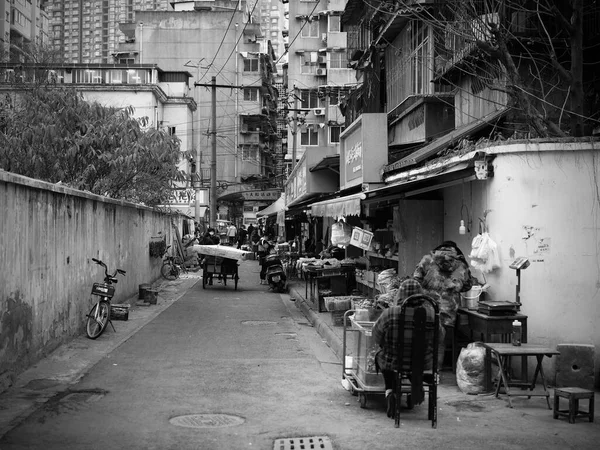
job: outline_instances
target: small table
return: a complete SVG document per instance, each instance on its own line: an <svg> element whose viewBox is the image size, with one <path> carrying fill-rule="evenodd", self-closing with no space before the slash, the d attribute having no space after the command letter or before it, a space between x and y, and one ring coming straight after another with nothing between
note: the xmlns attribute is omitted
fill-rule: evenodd
<svg viewBox="0 0 600 450"><path fill-rule="evenodd" d="M522 323L522 343L527 343L527 322L528 316L520 313L516 313L507 315L499 315L495 316L483 314L475 310L470 310L460 306L457 311L457 322L455 327L455 331L465 336L471 341L511 343L512 334L512 321L517 320ZM492 390L492 386L490 374L490 370L486 370L486 391ZM522 373L527 374L527 357L523 355L521 363ZM467 324L462 325L461 317L466 318Z"/></svg>
<svg viewBox="0 0 600 450"><path fill-rule="evenodd" d="M541 396L546 397L548 408L551 409L550 402L542 365L543 356L551 357L560 354L557 350L547 347L529 344L523 344L520 346L516 346L506 343L482 343L489 353L486 359L486 371L488 374L491 363L490 353L494 354L497 360L499 367L498 376L499 378L496 385L495 396L498 397L501 386L504 386L509 406L512 408L511 396L526 396L530 398L533 396ZM520 356L524 358L535 356L537 360L537 364L534 376L532 382L528 383L526 379L519 381L509 380L507 369L509 364L509 358L512 356ZM544 392L533 393L538 375L539 373ZM528 389L522 393L516 393L510 391L510 386L517 387L527 387Z"/></svg>

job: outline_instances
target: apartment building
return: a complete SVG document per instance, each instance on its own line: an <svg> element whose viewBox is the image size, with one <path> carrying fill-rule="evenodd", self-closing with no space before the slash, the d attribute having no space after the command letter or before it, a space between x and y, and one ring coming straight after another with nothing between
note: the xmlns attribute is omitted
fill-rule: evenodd
<svg viewBox="0 0 600 450"><path fill-rule="evenodd" d="M120 42L124 42L126 38L119 28L120 22L132 22L136 11L165 11L171 9L171 2L166 0L49 0L45 4L50 16L50 25L51 41L54 48L61 51L65 62L76 63L110 63L115 62L113 56L115 49Z"/></svg>
<svg viewBox="0 0 600 450"><path fill-rule="evenodd" d="M41 46L49 43L49 20L47 12L47 2L43 0L0 0L0 60L5 60L20 61L24 56L14 51L14 46L22 49L28 44L32 44ZM11 44L13 48L11 53Z"/></svg>

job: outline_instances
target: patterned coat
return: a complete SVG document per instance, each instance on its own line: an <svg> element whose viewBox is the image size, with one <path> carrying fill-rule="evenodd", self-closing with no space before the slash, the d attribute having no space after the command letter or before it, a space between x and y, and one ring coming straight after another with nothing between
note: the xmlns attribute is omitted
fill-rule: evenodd
<svg viewBox="0 0 600 450"><path fill-rule="evenodd" d="M416 267L413 277L421 283L424 294L438 293L440 297L440 323L445 326L453 326L456 320L456 313L460 300L460 293L470 290L472 286L472 279L469 267L464 257L453 248L442 248L424 256Z"/></svg>

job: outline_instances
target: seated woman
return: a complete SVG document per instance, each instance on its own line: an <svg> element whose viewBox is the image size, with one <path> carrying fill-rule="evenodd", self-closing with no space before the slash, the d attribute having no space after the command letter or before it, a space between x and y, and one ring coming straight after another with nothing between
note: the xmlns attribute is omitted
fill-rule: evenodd
<svg viewBox="0 0 600 450"><path fill-rule="evenodd" d="M393 306L385 310L373 326L372 337L380 346L380 350L376 353L376 369L382 373L384 378L388 417L393 417L396 410L396 401L400 401L395 396L397 376L397 371L400 367L401 363L398 357L398 347L400 343L401 328L402 324L400 320L401 306L404 301L411 296L422 293L421 285L415 279L409 278L401 283ZM413 378L411 381L413 385L412 399L415 404L420 404L424 398L419 378ZM432 368L433 349L424 349L424 368ZM406 315L411 314L407 309Z"/></svg>

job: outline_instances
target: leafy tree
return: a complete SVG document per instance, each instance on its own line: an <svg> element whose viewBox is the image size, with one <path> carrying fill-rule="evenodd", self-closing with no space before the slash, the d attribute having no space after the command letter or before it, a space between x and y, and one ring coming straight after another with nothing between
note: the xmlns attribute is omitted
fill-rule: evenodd
<svg viewBox="0 0 600 450"><path fill-rule="evenodd" d="M60 182L71 187L114 198L119 198L152 206L167 202L171 193L172 182L184 181L184 174L176 168L181 156L178 139L160 130L146 128L148 118L138 119L133 117L133 108L116 109L85 101L80 93L70 89L38 85L13 96L0 124L0 168L8 171L54 183Z"/></svg>
<svg viewBox="0 0 600 450"><path fill-rule="evenodd" d="M531 135L541 137L581 136L587 134L598 124L598 103L593 86L598 84L597 69L599 60L594 49L600 35L595 25L600 17L600 6L596 0L447 0L434 14L424 13L419 17L433 27L436 38L436 71L444 70L444 62L457 61L457 52L461 51L460 64L454 66L460 74L478 77L488 82L490 88L507 93L510 103L529 126ZM449 38L459 45L448 46Z"/></svg>

